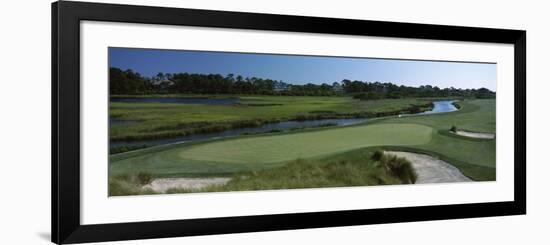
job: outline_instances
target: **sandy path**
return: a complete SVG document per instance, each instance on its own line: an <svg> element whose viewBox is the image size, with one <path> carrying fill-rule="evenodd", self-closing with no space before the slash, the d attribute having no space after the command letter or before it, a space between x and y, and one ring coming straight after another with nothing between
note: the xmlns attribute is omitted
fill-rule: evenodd
<svg viewBox="0 0 550 245"><path fill-rule="evenodd" d="M156 192L165 192L170 189L175 188L191 190L198 190L209 186L216 185L223 185L232 179L230 178L159 178L154 180L149 184L142 187L145 188L149 188Z"/></svg>
<svg viewBox="0 0 550 245"><path fill-rule="evenodd" d="M495 134L491 133L471 132L467 131L457 130L457 132L455 134L467 137L485 139L493 139L495 138Z"/></svg>
<svg viewBox="0 0 550 245"><path fill-rule="evenodd" d="M418 176L416 184L429 183L436 183L459 182L468 182L472 181L461 173L457 168L444 161L438 159L428 155L415 153L392 151L385 151L385 153L405 158L411 162L413 166L416 171Z"/></svg>

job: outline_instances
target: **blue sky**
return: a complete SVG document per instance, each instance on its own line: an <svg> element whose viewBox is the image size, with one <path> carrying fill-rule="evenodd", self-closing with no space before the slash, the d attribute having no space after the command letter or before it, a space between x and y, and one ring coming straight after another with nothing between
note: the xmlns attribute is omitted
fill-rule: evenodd
<svg viewBox="0 0 550 245"><path fill-rule="evenodd" d="M339 82L344 79L367 81L391 82L400 85L414 86L427 85L437 86L441 88L451 87L460 88L479 88L483 87L496 91L496 64L407 60L356 58L263 54L170 50L122 48L109 48L109 62L111 67L117 67L123 69L131 69L140 73L145 76L155 76L158 72L169 73L178 73L182 72L210 74L210 73L226 75L231 73L245 77L254 77L282 80L288 83L297 84L313 83L317 84Z"/></svg>

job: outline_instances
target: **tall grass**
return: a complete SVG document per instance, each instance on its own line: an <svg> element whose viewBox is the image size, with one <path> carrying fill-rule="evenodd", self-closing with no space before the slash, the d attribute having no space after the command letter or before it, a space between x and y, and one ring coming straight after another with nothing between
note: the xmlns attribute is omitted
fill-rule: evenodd
<svg viewBox="0 0 550 245"><path fill-rule="evenodd" d="M330 187L361 186L392 184L399 183L399 180L387 175L383 168L377 167L368 159L363 162L338 161L336 162L324 163L313 160L305 160L300 159L290 162L282 167L274 169L237 174L230 182L223 186L217 186L209 187L200 191L243 191L258 190L281 189L311 188Z"/></svg>
<svg viewBox="0 0 550 245"><path fill-rule="evenodd" d="M380 161L384 155L384 152L381 150L377 150L373 153L372 158L372 159L376 161Z"/></svg>
<svg viewBox="0 0 550 245"><path fill-rule="evenodd" d="M110 196L140 195L149 194L155 194L155 192L147 188L143 188L144 185L151 183L153 179L151 174L147 172L136 172L138 173L125 174L114 176L110 176L108 180L109 187L108 191Z"/></svg>
<svg viewBox="0 0 550 245"><path fill-rule="evenodd" d="M214 122L208 121L180 123L149 128L132 134L118 135L110 135L110 140L115 141L128 141L149 140L180 137L198 134L217 133L233 129L261 127L266 124L284 121L304 121L330 119L342 119L365 118L371 118L397 115L405 113L416 113L430 110L430 106L420 106L412 105L409 107L398 110L375 112L362 112L340 113L316 113L312 114L300 113L293 117L273 119L257 119L233 121L220 121Z"/></svg>
<svg viewBox="0 0 550 245"><path fill-rule="evenodd" d="M338 187L383 185L400 184L411 184L416 182L417 174L408 160L384 153L383 151L367 148L333 156L326 159L296 159L281 167L257 171L239 172L232 175L231 181L224 185L211 186L198 190L194 190L175 188L169 190L165 193L213 192L242 191L284 189ZM142 187L152 181L151 174L144 172L116 176L109 178L109 195L128 195L161 194Z"/></svg>
<svg viewBox="0 0 550 245"><path fill-rule="evenodd" d="M111 131L110 140L115 141L133 141L172 138L198 134L217 133L233 129L260 127L265 124L286 121L300 121L332 119L370 118L396 115L406 113L415 113L430 110L433 103L392 100L392 106L380 105L365 105L361 103L350 103L343 100L333 104L342 108L338 110L327 110L326 106L332 104L310 98L306 102L299 111L293 103L260 103L263 105L280 104L280 110L263 109L262 107L269 108L268 106L250 106L255 108L250 109L238 107L224 107L226 111L233 112L230 116L226 112L213 112L212 115L219 114L220 118L231 117L229 120L216 119L215 117L205 119L201 117L201 121L187 121L191 118L201 114L196 107L206 110L214 110L212 106L203 105L194 107L177 105L176 108L182 107L182 110L175 110L173 105L155 105L155 111L151 112L151 105L124 103L117 103L111 104L111 117L139 121L140 123L131 127L115 128ZM145 115L155 115L155 122L151 122L151 118ZM251 119L250 115L251 111L257 111ZM311 106L314 102L320 105ZM295 100L300 98L292 98Z"/></svg>
<svg viewBox="0 0 550 245"><path fill-rule="evenodd" d="M414 184L416 181L418 176L410 161L405 158L395 156L395 155L386 154L379 150L373 154L373 160L379 161L385 168L388 173L389 174L399 179L402 184Z"/></svg>

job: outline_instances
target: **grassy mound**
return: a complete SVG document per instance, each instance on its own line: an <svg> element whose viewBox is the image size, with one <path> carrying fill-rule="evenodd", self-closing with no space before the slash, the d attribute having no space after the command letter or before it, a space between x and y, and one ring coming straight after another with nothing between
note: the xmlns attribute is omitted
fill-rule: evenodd
<svg viewBox="0 0 550 245"><path fill-rule="evenodd" d="M256 171L236 173L232 175L232 180L222 186L212 186L199 190L179 189L175 188L169 189L166 193L212 192L290 189L362 186L404 184L411 184L416 182L416 174L410 162L405 159L385 154L378 148L370 147L337 154L321 159L298 159L290 161L281 167ZM115 187L110 191L110 195L160 194L149 190L140 188L140 179L135 175L125 175L110 178L110 187Z"/></svg>

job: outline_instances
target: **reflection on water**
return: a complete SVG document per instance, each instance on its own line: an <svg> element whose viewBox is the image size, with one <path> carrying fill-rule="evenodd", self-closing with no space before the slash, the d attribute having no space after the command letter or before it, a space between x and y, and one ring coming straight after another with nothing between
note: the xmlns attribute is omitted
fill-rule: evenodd
<svg viewBox="0 0 550 245"><path fill-rule="evenodd" d="M431 111L427 111L419 114L431 114L436 113L449 112L456 111L457 109L453 104L454 101L450 100L452 101L434 101L433 104L434 106L432 110Z"/></svg>

